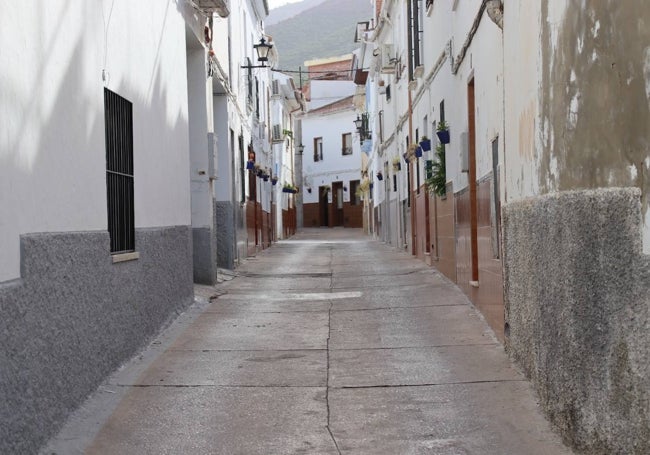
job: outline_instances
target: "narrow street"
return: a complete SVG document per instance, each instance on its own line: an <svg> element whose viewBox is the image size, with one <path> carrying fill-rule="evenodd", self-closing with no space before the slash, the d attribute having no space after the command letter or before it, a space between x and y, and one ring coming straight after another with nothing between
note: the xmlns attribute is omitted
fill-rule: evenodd
<svg viewBox="0 0 650 455"><path fill-rule="evenodd" d="M115 404L93 406L114 409L110 416L94 415L91 404L82 409L84 425L68 424L78 435L62 433L44 453L133 454L432 454L570 454L539 411L530 385L515 369L481 317L455 285L415 258L372 240L356 229L306 229L290 240L282 241L247 261L237 270L237 277L216 287L220 296L180 317L140 360L140 370L123 369L98 394Z"/></svg>

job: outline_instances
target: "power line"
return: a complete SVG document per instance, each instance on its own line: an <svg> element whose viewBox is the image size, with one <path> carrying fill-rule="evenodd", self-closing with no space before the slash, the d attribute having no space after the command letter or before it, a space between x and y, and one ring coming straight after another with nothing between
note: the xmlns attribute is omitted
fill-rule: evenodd
<svg viewBox="0 0 650 455"><path fill-rule="evenodd" d="M291 70L279 69L271 68L271 71L286 73L306 73L304 74L317 73L329 74L334 73L344 73L356 71L352 69L341 70L319 71L313 71L305 69L306 70ZM365 68L361 71L368 71L368 68Z"/></svg>

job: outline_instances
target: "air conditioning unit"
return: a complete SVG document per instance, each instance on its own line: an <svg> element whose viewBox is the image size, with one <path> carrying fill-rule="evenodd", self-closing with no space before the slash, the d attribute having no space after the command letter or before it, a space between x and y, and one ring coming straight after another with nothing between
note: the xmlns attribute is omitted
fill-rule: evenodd
<svg viewBox="0 0 650 455"><path fill-rule="evenodd" d="M282 130L280 124L274 124L272 128L272 142L282 142L284 139L282 132Z"/></svg>
<svg viewBox="0 0 650 455"><path fill-rule="evenodd" d="M395 73L395 65L396 59L394 53L394 48L393 44L382 44L381 46L380 57L381 73L388 73L390 74Z"/></svg>
<svg viewBox="0 0 650 455"><path fill-rule="evenodd" d="M279 85L280 85L278 80L273 80L272 83L272 95L278 95L280 94L280 90Z"/></svg>

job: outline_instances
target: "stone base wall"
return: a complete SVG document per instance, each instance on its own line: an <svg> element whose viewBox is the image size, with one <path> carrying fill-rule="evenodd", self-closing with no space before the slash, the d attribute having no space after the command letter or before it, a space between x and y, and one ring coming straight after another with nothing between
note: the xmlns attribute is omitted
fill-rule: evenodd
<svg viewBox="0 0 650 455"><path fill-rule="evenodd" d="M236 250L236 235L235 210L231 201L215 201L215 207L214 211L215 215L216 237L217 257L217 263L218 267L232 270L235 268Z"/></svg>
<svg viewBox="0 0 650 455"><path fill-rule="evenodd" d="M65 420L107 376L140 350L176 315L185 309L193 301L192 234L190 226L136 230L136 248L140 259L113 264L109 251L109 236L107 232L54 233L25 235L21 237L21 279L0 284L0 420L0 454L34 454L60 427Z"/></svg>
<svg viewBox="0 0 650 455"><path fill-rule="evenodd" d="M506 350L523 368L539 393L541 405L554 425L558 427L566 442L582 452L592 454L650 454L650 316L650 259L642 253L640 192L635 189L603 189L560 193L511 203L503 207L504 237Z"/></svg>
<svg viewBox="0 0 650 455"><path fill-rule="evenodd" d="M216 237L211 227L205 227L201 228L192 228L193 264L193 278L195 283L210 285L216 284L217 280L217 250Z"/></svg>

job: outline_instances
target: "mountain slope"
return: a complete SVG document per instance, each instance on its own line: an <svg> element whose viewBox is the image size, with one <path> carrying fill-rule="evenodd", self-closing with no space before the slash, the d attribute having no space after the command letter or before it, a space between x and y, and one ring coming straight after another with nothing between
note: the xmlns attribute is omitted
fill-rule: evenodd
<svg viewBox="0 0 650 455"><path fill-rule="evenodd" d="M325 1L326 0L304 0L299 2L284 5L280 7L271 10L268 17L264 21L267 27L273 25L297 15L308 9L312 8Z"/></svg>
<svg viewBox="0 0 650 455"><path fill-rule="evenodd" d="M280 55L279 69L297 70L299 66L303 66L305 60L343 55L350 52L358 47L358 43L354 43L354 36L357 22L367 20L371 17L372 13L371 3L367 0L327 0L294 16L266 27L266 33L272 37Z"/></svg>

